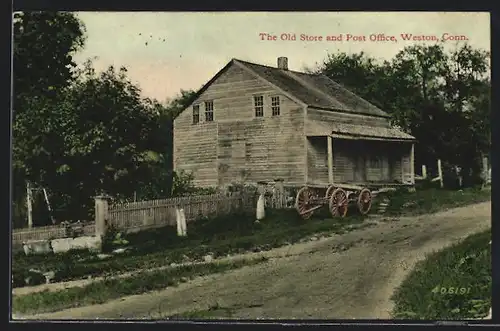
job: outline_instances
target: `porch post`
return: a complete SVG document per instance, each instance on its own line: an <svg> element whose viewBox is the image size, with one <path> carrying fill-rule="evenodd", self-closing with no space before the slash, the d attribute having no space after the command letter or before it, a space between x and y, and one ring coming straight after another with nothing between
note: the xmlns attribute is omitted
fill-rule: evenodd
<svg viewBox="0 0 500 331"><path fill-rule="evenodd" d="M333 184L333 155L332 138L331 136L327 136L327 143L328 163L328 176L329 184Z"/></svg>
<svg viewBox="0 0 500 331"><path fill-rule="evenodd" d="M411 146L410 163L410 168L411 182L414 186L415 182L415 172L414 155L414 144L413 142Z"/></svg>

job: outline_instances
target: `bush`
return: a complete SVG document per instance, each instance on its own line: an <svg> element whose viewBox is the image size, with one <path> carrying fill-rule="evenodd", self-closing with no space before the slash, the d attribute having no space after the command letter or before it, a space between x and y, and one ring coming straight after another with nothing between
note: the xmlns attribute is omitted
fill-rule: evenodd
<svg viewBox="0 0 500 331"><path fill-rule="evenodd" d="M193 183L194 178L193 174L181 170L177 172L173 172L173 178L172 191L171 196L175 197L178 196L182 196L188 194L192 194L196 189Z"/></svg>

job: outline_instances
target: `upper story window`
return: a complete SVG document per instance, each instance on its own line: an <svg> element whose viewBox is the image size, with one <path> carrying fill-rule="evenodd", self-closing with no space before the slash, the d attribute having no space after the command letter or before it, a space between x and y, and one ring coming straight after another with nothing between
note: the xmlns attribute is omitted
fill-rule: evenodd
<svg viewBox="0 0 500 331"><path fill-rule="evenodd" d="M264 113L264 100L263 96L254 96L254 100L255 114L256 117L263 117Z"/></svg>
<svg viewBox="0 0 500 331"><path fill-rule="evenodd" d="M276 116L280 115L280 100L279 96L274 96L271 98L271 102L272 116Z"/></svg>
<svg viewBox="0 0 500 331"><path fill-rule="evenodd" d="M193 124L196 124L200 122L200 109L199 105L193 105Z"/></svg>
<svg viewBox="0 0 500 331"><path fill-rule="evenodd" d="M205 104L205 121L208 122L212 122L214 119L214 110L213 101L206 101Z"/></svg>

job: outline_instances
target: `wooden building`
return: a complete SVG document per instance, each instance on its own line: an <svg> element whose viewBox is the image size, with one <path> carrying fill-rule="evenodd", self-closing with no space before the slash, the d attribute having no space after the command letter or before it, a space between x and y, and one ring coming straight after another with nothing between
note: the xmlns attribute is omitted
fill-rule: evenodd
<svg viewBox="0 0 500 331"><path fill-rule="evenodd" d="M287 185L326 185L330 183L366 183L385 185L414 184L414 137L390 126L388 114L323 75L315 75L288 70L288 59L280 56L276 68L233 59L199 90L193 103L181 112L174 122L174 169L193 172L197 187L222 186L237 182L254 183L281 180Z"/></svg>

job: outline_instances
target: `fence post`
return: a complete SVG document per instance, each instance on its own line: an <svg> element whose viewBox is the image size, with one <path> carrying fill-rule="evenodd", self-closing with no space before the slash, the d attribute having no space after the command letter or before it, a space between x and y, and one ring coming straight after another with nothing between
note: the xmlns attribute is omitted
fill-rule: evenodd
<svg viewBox="0 0 500 331"><path fill-rule="evenodd" d="M284 200L284 180L282 179L276 179L275 182L275 186L276 190L275 192L277 196L277 197L274 198L278 201L277 206L274 207L280 209L283 208L286 203Z"/></svg>
<svg viewBox="0 0 500 331"><path fill-rule="evenodd" d="M426 179L427 177L427 170L425 165L422 165L422 175L423 179Z"/></svg>
<svg viewBox="0 0 500 331"><path fill-rule="evenodd" d="M95 236L103 238L106 234L107 229L108 211L108 201L110 197L105 195L95 196Z"/></svg>
<svg viewBox="0 0 500 331"><path fill-rule="evenodd" d="M438 159L437 162L438 170L438 174L440 183L440 187L443 188L444 186L443 179L442 166L441 159Z"/></svg>
<svg viewBox="0 0 500 331"><path fill-rule="evenodd" d="M27 206L28 228L32 228L33 224L32 217L32 192L29 181L28 181L26 186L27 194L26 200Z"/></svg>

